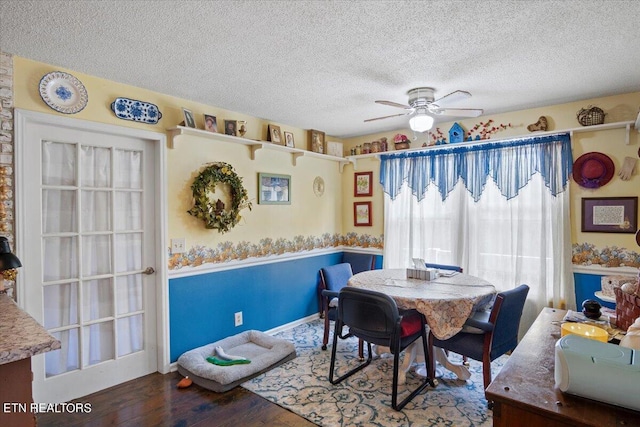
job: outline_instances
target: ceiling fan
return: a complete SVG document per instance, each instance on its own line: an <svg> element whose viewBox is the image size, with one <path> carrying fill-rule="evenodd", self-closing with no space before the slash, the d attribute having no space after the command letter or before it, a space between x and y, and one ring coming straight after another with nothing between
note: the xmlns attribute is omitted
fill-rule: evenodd
<svg viewBox="0 0 640 427"><path fill-rule="evenodd" d="M434 96L434 89L429 87L420 87L409 90L407 94L409 97L408 105L400 104L392 101L376 100L375 102L379 104L387 105L408 110L404 113L391 115L364 120L366 122L407 115L411 115L409 123L412 130L418 132L424 132L428 130L433 126L434 116L442 115L460 117L475 117L479 116L483 113L482 109L445 108L442 105L471 97L469 92L458 90L436 99Z"/></svg>

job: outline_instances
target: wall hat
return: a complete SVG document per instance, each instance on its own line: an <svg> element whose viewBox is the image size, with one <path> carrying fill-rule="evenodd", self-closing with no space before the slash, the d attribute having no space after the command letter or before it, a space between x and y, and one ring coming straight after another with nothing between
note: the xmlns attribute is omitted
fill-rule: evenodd
<svg viewBox="0 0 640 427"><path fill-rule="evenodd" d="M600 152L591 152L584 154L574 161L573 168L573 178L577 184L585 188L598 188L607 184L613 177L615 170L614 164L610 157Z"/></svg>

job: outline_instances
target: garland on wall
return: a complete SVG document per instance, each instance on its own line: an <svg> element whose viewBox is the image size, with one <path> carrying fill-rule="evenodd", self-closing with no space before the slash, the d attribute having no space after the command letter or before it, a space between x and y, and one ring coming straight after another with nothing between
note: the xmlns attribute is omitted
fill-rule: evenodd
<svg viewBox="0 0 640 427"><path fill-rule="evenodd" d="M223 162L208 163L195 179L191 187L193 196L194 206L187 212L191 215L203 220L207 229L217 229L221 234L230 231L241 219L240 211L245 208L251 210L252 206L245 189L242 184L242 178L237 175L230 164ZM209 193L214 193L217 183L229 184L232 202L230 209L225 210L225 205L219 198L214 203L209 197Z"/></svg>

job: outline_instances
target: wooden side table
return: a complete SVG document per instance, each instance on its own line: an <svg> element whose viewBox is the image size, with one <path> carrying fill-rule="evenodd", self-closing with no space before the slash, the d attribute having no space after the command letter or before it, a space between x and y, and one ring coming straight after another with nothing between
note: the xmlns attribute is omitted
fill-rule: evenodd
<svg viewBox="0 0 640 427"><path fill-rule="evenodd" d="M564 393L555 387L554 373L555 359L555 343L561 336L559 323L566 313L566 310L545 308L541 313L486 391L487 400L494 402L493 411L493 425L503 427L523 426L532 427L580 426L604 427L625 426L640 426L640 412L627 409Z"/></svg>

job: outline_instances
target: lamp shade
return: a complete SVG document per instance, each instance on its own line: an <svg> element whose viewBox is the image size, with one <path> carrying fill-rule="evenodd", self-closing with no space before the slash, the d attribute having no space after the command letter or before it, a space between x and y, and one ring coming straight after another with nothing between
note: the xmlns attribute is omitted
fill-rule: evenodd
<svg viewBox="0 0 640 427"><path fill-rule="evenodd" d="M415 132L425 132L431 129L434 122L434 118L426 113L426 111L422 111L418 110L412 118L409 121L410 128Z"/></svg>
<svg viewBox="0 0 640 427"><path fill-rule="evenodd" d="M3 271L21 267L22 265L18 257L13 254L10 247L8 239L5 237L0 237L0 271Z"/></svg>

